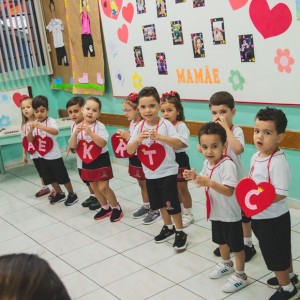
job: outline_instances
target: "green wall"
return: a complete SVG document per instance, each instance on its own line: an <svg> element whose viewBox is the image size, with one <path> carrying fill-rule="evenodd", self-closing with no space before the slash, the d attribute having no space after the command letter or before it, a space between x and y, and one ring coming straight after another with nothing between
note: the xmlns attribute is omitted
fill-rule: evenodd
<svg viewBox="0 0 300 300"><path fill-rule="evenodd" d="M0 90L10 89L15 87L16 85L21 86L31 85L34 96L42 94L48 97L50 104L50 111L49 115L55 118L58 118L58 109L64 108L67 102L73 95L69 92L50 90L50 76L41 76L29 80L16 82L11 82L7 84L0 83ZM290 189L289 197L300 202L300 189L299 180L300 176L299 151L286 150L285 152L288 158L292 172L292 179ZM202 102L184 101L185 116L187 120L202 121L210 121L210 115L207 103ZM107 65L106 63L106 94L101 98L102 104L102 112L107 113L122 114L122 100L113 97ZM255 114L261 108L266 105L244 104L238 104L236 107L238 111L233 122L238 125L252 126ZM288 129L300 131L300 123L298 120L300 113L300 107L284 106L279 107L286 113L288 120ZM196 151L197 142L196 138L191 138L190 150L188 151L191 162L191 166L200 171L203 161L203 157ZM11 145L4 148L2 151L5 163L21 159L21 145ZM252 155L255 151L254 145L246 145L243 157L243 162L246 170L249 171L249 162ZM60 139L59 142L62 147L66 147L65 139ZM111 126L107 129L111 134L117 129ZM212 90L212 93L217 92Z"/></svg>

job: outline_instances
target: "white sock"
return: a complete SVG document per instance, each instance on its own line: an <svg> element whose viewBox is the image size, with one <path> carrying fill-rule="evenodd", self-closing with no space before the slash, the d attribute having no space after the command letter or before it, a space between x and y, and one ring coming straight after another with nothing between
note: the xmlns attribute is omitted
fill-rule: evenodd
<svg viewBox="0 0 300 300"><path fill-rule="evenodd" d="M178 229L177 227L176 230L178 233L179 231L183 231L183 228Z"/></svg>
<svg viewBox="0 0 300 300"><path fill-rule="evenodd" d="M169 228L167 229L171 229L169 230L173 229L173 224L172 224L165 225Z"/></svg>
<svg viewBox="0 0 300 300"><path fill-rule="evenodd" d="M96 195L95 194L91 194L92 197L96 197Z"/></svg>
<svg viewBox="0 0 300 300"><path fill-rule="evenodd" d="M233 263L231 259L227 260L223 260L223 264L229 267L233 267Z"/></svg>
<svg viewBox="0 0 300 300"><path fill-rule="evenodd" d="M283 286L282 287L283 290L285 291L292 292L294 290L294 286L291 282L289 285Z"/></svg>
<svg viewBox="0 0 300 300"><path fill-rule="evenodd" d="M184 208L184 214L192 214L192 208Z"/></svg>
<svg viewBox="0 0 300 300"><path fill-rule="evenodd" d="M107 205L102 205L102 207L104 210L108 210L109 208L109 204L105 204Z"/></svg>
<svg viewBox="0 0 300 300"><path fill-rule="evenodd" d="M150 209L150 203L143 203L144 208L149 209Z"/></svg>
<svg viewBox="0 0 300 300"><path fill-rule="evenodd" d="M252 237L246 237L248 238L244 237L244 245L249 246L247 247L252 247L253 243L252 245Z"/></svg>
<svg viewBox="0 0 300 300"><path fill-rule="evenodd" d="M290 273L289 274L289 278L291 279L296 275L294 274L296 273L292 272Z"/></svg>

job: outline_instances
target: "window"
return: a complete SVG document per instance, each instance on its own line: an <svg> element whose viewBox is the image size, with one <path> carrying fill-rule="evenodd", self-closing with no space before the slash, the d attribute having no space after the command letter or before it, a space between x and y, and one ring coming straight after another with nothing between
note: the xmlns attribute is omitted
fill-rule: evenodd
<svg viewBox="0 0 300 300"><path fill-rule="evenodd" d="M40 1L36 0L0 0L0 82L3 82L37 76L41 75L52 74L52 69L46 39L44 28L45 28L44 22L42 17Z"/></svg>

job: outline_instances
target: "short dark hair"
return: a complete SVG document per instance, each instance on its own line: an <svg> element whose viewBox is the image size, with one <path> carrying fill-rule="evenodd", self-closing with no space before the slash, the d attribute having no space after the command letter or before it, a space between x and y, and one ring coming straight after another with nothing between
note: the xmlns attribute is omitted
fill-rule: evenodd
<svg viewBox="0 0 300 300"><path fill-rule="evenodd" d="M151 86L152 87L145 87L139 92L137 102L138 100L138 104L140 99L140 98L144 97L148 97L153 96L159 105L160 103L160 96L156 88Z"/></svg>
<svg viewBox="0 0 300 300"><path fill-rule="evenodd" d="M98 98L94 96L91 96L87 98L85 102L89 100L91 100L97 103L98 103L99 107L99 112L101 112L102 104L99 98Z"/></svg>
<svg viewBox="0 0 300 300"><path fill-rule="evenodd" d="M76 96L72 98L67 102L66 107L67 108L71 106L77 105L77 103L80 107L84 107L83 106L85 102L84 98L79 96Z"/></svg>
<svg viewBox="0 0 300 300"><path fill-rule="evenodd" d="M32 105L33 109L36 109L42 106L48 109L48 98L46 96L40 95L35 97L34 97L32 101Z"/></svg>
<svg viewBox="0 0 300 300"><path fill-rule="evenodd" d="M227 137L225 129L219 124L214 122L207 122L209 123L205 123L200 129L198 133L198 140L200 145L200 139L202 135L210 135L215 134L220 136L221 141L223 145L226 143Z"/></svg>
<svg viewBox="0 0 300 300"><path fill-rule="evenodd" d="M266 107L267 108L260 109L256 115L255 118L261 121L272 121L275 123L275 127L278 134L284 133L286 129L287 125L288 122L285 114L281 109Z"/></svg>
<svg viewBox="0 0 300 300"><path fill-rule="evenodd" d="M224 91L220 91L215 93L211 96L211 97L209 101L209 107L211 107L213 105L218 105L216 106L222 105L226 105L232 110L235 106L234 98L233 97L229 92Z"/></svg>

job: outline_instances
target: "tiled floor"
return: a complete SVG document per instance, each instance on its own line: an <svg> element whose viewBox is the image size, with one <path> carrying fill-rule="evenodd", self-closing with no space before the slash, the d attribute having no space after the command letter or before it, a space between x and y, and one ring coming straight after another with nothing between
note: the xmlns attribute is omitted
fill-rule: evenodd
<svg viewBox="0 0 300 300"><path fill-rule="evenodd" d="M63 280L72 298L84 300L93 299L150 299L154 300L179 299L267 299L275 292L264 284L270 275L264 264L258 245L257 254L252 261L246 264L246 271L252 283L243 290L235 294L226 294L220 290L226 279L212 280L208 278L209 269L219 261L212 253L216 246L211 241L210 223L205 220L204 198L202 190L190 184L190 190L193 200L195 223L185 230L189 235L189 244L186 252L178 254L172 249L172 243L155 244L153 238L160 230L163 224L161 220L151 225L143 225L141 219L132 219L132 213L141 205L141 196L137 182L127 175L127 167L117 164L113 165L115 179L111 180L111 184L125 213L125 217L120 222L112 223L107 219L95 222L93 218L94 212L82 207L80 203L89 196L87 188L79 179L74 158L68 158L66 162L74 187L81 201L68 208L62 203L52 206L45 196L39 199L33 196L39 187L39 180L33 165L9 167L7 174L0 176L0 255L15 252L35 253L46 259ZM291 209L294 264L295 272L300 273L300 210Z"/></svg>

